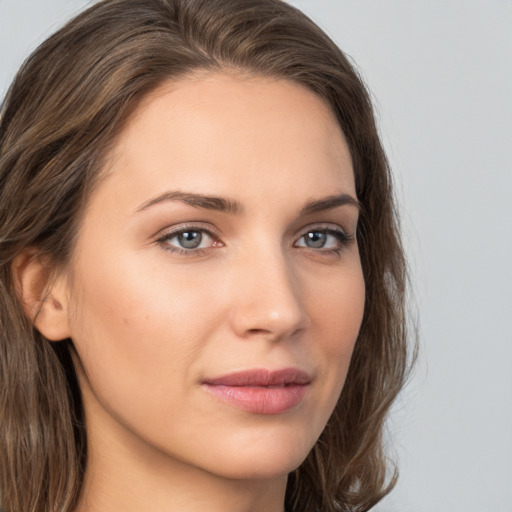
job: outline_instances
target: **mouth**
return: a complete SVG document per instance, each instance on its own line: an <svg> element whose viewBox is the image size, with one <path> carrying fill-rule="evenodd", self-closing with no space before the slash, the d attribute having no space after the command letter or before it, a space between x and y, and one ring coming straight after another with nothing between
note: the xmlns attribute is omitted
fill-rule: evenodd
<svg viewBox="0 0 512 512"><path fill-rule="evenodd" d="M263 369L255 369L243 371L205 380L202 384L206 391L223 401L239 409L257 414L268 415L282 414L297 407L304 399L312 380L306 372L293 368L289 368L275 371Z"/></svg>

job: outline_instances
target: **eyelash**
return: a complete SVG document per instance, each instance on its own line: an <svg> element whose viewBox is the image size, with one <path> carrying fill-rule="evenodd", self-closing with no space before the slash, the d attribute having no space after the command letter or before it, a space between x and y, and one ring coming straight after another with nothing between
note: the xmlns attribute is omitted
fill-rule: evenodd
<svg viewBox="0 0 512 512"><path fill-rule="evenodd" d="M337 246L332 248L320 248L316 249L305 246L299 246L305 250L309 249L324 254L334 254L339 255L343 249L351 244L355 238L353 234L350 234L341 228L325 227L318 226L318 227L309 228L302 234L294 244L295 248L297 243L305 238L308 233L320 233L324 235L333 236L337 242Z"/></svg>
<svg viewBox="0 0 512 512"><path fill-rule="evenodd" d="M306 230L294 243L294 247L302 249L310 249L317 253L328 254L340 254L342 250L354 241L355 236L340 228L327 227L323 226L315 226ZM170 245L169 241L181 234L189 232L197 232L208 235L214 242L219 244L219 246L223 246L219 239L219 235L212 230L205 226L199 225L189 225L176 228L157 239L157 243L161 245L164 250L176 254L184 256L201 256L214 246L210 246L206 248L192 248L188 249ZM325 235L332 236L337 240L337 246L333 248L320 248L316 249L305 246L297 246L296 244L305 238L308 233L320 233Z"/></svg>
<svg viewBox="0 0 512 512"><path fill-rule="evenodd" d="M207 235L212 238L215 243L219 243L219 235L207 227L202 225L188 225L175 228L158 239L156 240L162 247L165 250L172 253L185 256L201 256L207 252L210 247L206 248L196 248L188 249L175 246L171 246L168 242L181 234L189 232L198 232Z"/></svg>

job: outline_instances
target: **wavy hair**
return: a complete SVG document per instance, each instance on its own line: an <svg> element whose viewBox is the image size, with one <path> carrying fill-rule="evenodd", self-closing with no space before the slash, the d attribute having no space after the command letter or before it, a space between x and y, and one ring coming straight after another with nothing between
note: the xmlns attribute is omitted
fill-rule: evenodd
<svg viewBox="0 0 512 512"><path fill-rule="evenodd" d="M49 343L26 317L13 277L12 264L17 255L30 248L36 254L43 254L55 265L64 265L72 253L77 227L89 195L116 136L141 100L165 81L182 78L198 70L234 70L254 75L290 80L321 96L334 112L351 150L357 195L362 207L358 239L366 290L364 318L343 391L326 428L303 464L289 476L285 505L287 511L304 512L367 511L393 487L397 473L390 470L383 446L383 429L388 410L404 382L409 366L405 304L407 277L388 164L379 139L369 94L351 63L323 31L297 9L279 0L103 0L85 10L42 44L24 63L2 103L0 123L0 486L4 512L71 512L79 501L87 460L87 438L80 392L70 354L71 340Z"/></svg>

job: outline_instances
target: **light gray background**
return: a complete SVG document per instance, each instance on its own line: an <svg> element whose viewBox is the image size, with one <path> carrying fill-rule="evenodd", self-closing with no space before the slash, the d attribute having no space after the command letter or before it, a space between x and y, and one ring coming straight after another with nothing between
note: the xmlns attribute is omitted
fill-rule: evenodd
<svg viewBox="0 0 512 512"><path fill-rule="evenodd" d="M374 509L379 512L512 512L512 227L512 152L511 133L512 111L512 0L296 0L292 1L316 20L357 63L373 93L382 133L397 180L407 245L415 283L416 307L420 314L421 357L415 376L395 408L390 423L393 447L399 462L401 478L394 492ZM0 96L4 93L18 66L33 47L87 2L76 0L0 0Z"/></svg>

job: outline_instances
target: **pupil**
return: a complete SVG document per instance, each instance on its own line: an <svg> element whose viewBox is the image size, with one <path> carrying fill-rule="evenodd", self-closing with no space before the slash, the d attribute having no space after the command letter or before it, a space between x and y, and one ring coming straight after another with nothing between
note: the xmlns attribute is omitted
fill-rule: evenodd
<svg viewBox="0 0 512 512"><path fill-rule="evenodd" d="M324 246L326 242L326 234L321 232L311 232L306 235L306 245L313 248L320 248Z"/></svg>
<svg viewBox="0 0 512 512"><path fill-rule="evenodd" d="M181 246L188 249L192 249L197 248L200 244L202 240L202 234L197 231L192 231L188 232L183 232L178 235L178 239Z"/></svg>

